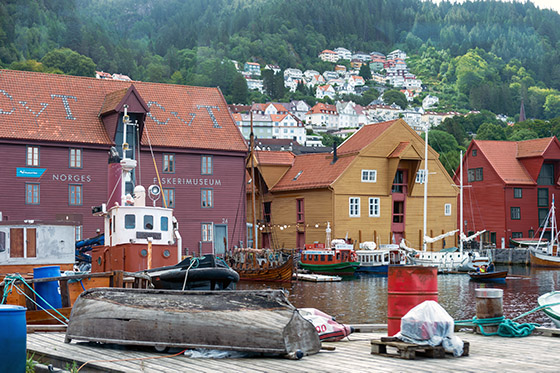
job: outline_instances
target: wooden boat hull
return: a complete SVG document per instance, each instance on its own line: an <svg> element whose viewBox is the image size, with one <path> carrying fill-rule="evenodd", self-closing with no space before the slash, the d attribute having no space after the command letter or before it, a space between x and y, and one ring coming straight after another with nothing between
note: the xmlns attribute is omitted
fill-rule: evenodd
<svg viewBox="0 0 560 373"><path fill-rule="evenodd" d="M469 272L470 280L478 282L501 283L505 283L506 277L509 271L495 271L493 272Z"/></svg>
<svg viewBox="0 0 560 373"><path fill-rule="evenodd" d="M359 266L359 262L345 262L333 264L309 264L300 262L300 267L303 269L308 270L314 273L328 275L349 276L353 276L355 272Z"/></svg>
<svg viewBox="0 0 560 373"><path fill-rule="evenodd" d="M188 291L98 288L89 290L81 294L73 307L66 335L66 342L76 340L158 347L205 348L257 352L292 356L317 353L321 347L318 335L312 324L301 316L295 307L290 304L282 291Z"/></svg>
<svg viewBox="0 0 560 373"><path fill-rule="evenodd" d="M539 306L543 306L549 304L560 303L560 291L554 291L542 295L538 298L538 302ZM544 308L543 310L546 315L551 319L557 328L560 328L560 305L556 305L549 308Z"/></svg>
<svg viewBox="0 0 560 373"><path fill-rule="evenodd" d="M278 282L291 282L294 270L293 256L289 256L289 257L284 263L279 266L262 269L263 268L253 269L248 268L246 269L242 269L234 268L238 273L241 281L255 281Z"/></svg>
<svg viewBox="0 0 560 373"><path fill-rule="evenodd" d="M540 267L545 267L560 268L560 256L556 256L550 255L532 250L530 250L530 260L531 266Z"/></svg>

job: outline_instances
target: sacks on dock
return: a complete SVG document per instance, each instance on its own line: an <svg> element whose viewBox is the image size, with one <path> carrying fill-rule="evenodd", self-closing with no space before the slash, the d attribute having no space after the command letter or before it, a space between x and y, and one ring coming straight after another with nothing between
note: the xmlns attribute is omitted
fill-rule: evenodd
<svg viewBox="0 0 560 373"><path fill-rule="evenodd" d="M406 342L434 346L442 345L446 351L453 352L454 356L461 356L463 352L463 343L461 339L454 335L454 320L436 301L428 300L412 308L401 320L401 331L397 333L396 337Z"/></svg>
<svg viewBox="0 0 560 373"><path fill-rule="evenodd" d="M353 328L335 321L335 318L315 308L300 308L298 310L303 317L311 322L319 334L319 340L326 342L330 342L339 341L353 332Z"/></svg>

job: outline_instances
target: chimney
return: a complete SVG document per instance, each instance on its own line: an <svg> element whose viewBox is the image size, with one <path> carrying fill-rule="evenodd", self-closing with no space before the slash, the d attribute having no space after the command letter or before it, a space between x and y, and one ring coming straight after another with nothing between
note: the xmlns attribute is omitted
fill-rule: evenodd
<svg viewBox="0 0 560 373"><path fill-rule="evenodd" d="M337 150L337 142L335 139L333 142L333 159L331 163L332 164L336 163L337 159L338 161Z"/></svg>

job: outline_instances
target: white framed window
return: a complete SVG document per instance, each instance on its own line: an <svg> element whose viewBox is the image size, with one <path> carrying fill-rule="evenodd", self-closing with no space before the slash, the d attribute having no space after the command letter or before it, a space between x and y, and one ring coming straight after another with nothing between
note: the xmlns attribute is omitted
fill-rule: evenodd
<svg viewBox="0 0 560 373"><path fill-rule="evenodd" d="M415 184L416 183L423 184L425 181L425 169L419 169L416 174Z"/></svg>
<svg viewBox="0 0 560 373"><path fill-rule="evenodd" d="M380 198L373 197L369 197L369 216L372 217L379 217L380 215Z"/></svg>
<svg viewBox="0 0 560 373"><path fill-rule="evenodd" d="M213 240L213 223L202 223L201 226L201 237L203 242L212 242Z"/></svg>
<svg viewBox="0 0 560 373"><path fill-rule="evenodd" d="M377 171L375 170L362 170L361 175L361 181L364 182L370 182L375 183L376 181L376 177Z"/></svg>
<svg viewBox="0 0 560 373"><path fill-rule="evenodd" d="M358 197L350 197L349 200L349 216L352 217L360 217L360 198Z"/></svg>
<svg viewBox="0 0 560 373"><path fill-rule="evenodd" d="M29 166L39 166L40 164L39 158L40 154L39 147L37 146L27 146L27 152L26 165Z"/></svg>
<svg viewBox="0 0 560 373"><path fill-rule="evenodd" d="M451 216L451 204L445 204L444 207L444 215L447 216Z"/></svg>

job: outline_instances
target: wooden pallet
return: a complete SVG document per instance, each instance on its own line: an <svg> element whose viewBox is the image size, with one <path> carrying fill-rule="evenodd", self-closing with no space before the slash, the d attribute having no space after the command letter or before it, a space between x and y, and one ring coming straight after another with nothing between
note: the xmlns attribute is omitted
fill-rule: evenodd
<svg viewBox="0 0 560 373"><path fill-rule="evenodd" d="M446 354L445 350L440 346L433 347L431 346L408 343L404 342L397 338L393 337L383 337L379 340L371 340L371 354L392 357L398 357L404 359L412 360L419 356L430 358L444 358ZM464 341L463 354L462 356L468 356L469 352L469 342ZM391 347L393 351L388 351L386 347ZM394 349L398 350L395 353Z"/></svg>

